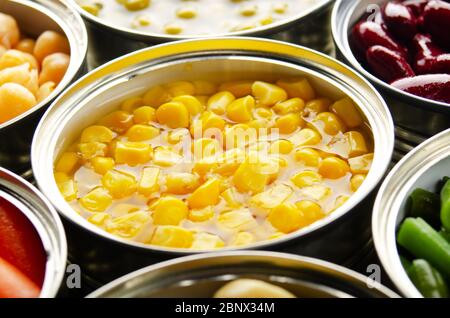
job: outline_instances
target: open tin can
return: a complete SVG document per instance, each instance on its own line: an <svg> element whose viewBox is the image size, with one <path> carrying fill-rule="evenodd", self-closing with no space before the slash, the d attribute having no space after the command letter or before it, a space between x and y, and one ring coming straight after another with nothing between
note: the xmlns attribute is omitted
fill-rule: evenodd
<svg viewBox="0 0 450 318"><path fill-rule="evenodd" d="M51 94L46 98L24 113L0 125L0 165L8 169L25 176L30 176L30 152L32 136L41 116L54 98L58 95L75 79L84 71L85 61L87 50L87 32L82 19L74 7L65 1L51 0L39 0L35 1L23 0L0 0L0 12L13 16L17 21L22 32L32 37L36 38L43 32L47 30L53 30L65 35L69 41L71 58L69 66L64 77Z"/></svg>
<svg viewBox="0 0 450 318"><path fill-rule="evenodd" d="M35 229L41 241L42 245L47 257L45 268L45 274L40 296L44 298L55 297L59 290L65 273L67 254L67 247L64 229L60 219L56 211L51 204L36 188L20 177L0 167L0 197L11 204L23 213Z"/></svg>
<svg viewBox="0 0 450 318"><path fill-rule="evenodd" d="M379 79L368 71L364 67L357 59L352 51L349 39L351 32L351 28L364 16L370 14L376 14L387 1L385 0L337 0L332 13L332 31L333 37L336 47L338 57L353 67L373 83L382 93L392 113L396 127L396 154L395 159L398 160L406 153L429 137L450 127L450 105L445 103L428 99L407 93L400 90Z"/></svg>
<svg viewBox="0 0 450 318"><path fill-rule="evenodd" d="M450 130L446 130L423 143L407 155L397 164L384 181L377 196L373 209L372 224L372 230L375 247L380 260L389 277L403 296L416 298L422 296L409 278L400 261L399 253L396 242L396 234L398 226L406 216L406 209L407 199L414 189L421 188L434 192L438 182L450 169Z"/></svg>
<svg viewBox="0 0 450 318"><path fill-rule="evenodd" d="M330 20L332 0L317 0L300 13L293 14L286 18L272 23L247 30L218 34L206 35L175 35L143 32L132 28L126 28L97 17L89 13L76 4L76 0L69 0L77 7L79 12L87 22L88 29L91 41L92 49L89 55L89 66L93 68L122 55L153 45L179 40L193 39L198 38L224 36L252 36L265 37L303 45L326 53L330 53L334 52L334 48L332 44L331 32L329 23L325 23ZM209 6L206 2L202 5Z"/></svg>
<svg viewBox="0 0 450 318"><path fill-rule="evenodd" d="M383 177L390 163L394 141L393 123L386 105L381 97L372 86L355 72L330 57L306 48L271 40L240 38L218 38L182 41L157 46L136 52L111 62L93 71L81 79L66 91L47 112L40 124L35 135L32 148L33 170L38 185L65 219L69 236L70 255L75 263L81 265L86 274L98 280L105 282L131 271L156 262L193 253L190 249L168 249L125 240L112 235L90 223L72 209L59 192L53 174L53 163L65 147L73 143L82 129L118 107L117 102L144 92L149 86L176 80L205 79L227 81L239 79L260 79L270 81L280 77L306 77L316 87L332 98L338 98L346 95L353 99L372 131L374 139L374 158L371 169L365 181L356 193L342 206L325 218L307 227L278 239L251 244L247 248L283 251L326 259L340 263L347 262L366 245L370 237L370 219L369 215L372 192ZM227 250L238 248L223 248Z"/></svg>
<svg viewBox="0 0 450 318"><path fill-rule="evenodd" d="M168 261L144 268L122 277L104 286L90 294L88 298L116 298L120 297L129 298L210 298L226 283L239 279L255 279L270 283L283 288L300 298L351 298L355 297L370 298L394 298L399 297L394 292L362 275L337 265L311 258L281 253L254 251L232 252L190 256Z"/></svg>

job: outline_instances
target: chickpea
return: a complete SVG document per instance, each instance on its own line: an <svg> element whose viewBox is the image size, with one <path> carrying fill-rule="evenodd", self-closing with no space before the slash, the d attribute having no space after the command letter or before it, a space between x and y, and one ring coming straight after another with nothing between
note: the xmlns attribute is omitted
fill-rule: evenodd
<svg viewBox="0 0 450 318"><path fill-rule="evenodd" d="M34 39L26 38L21 40L20 41L15 47L15 49L29 54L33 54L34 49L36 41Z"/></svg>
<svg viewBox="0 0 450 318"><path fill-rule="evenodd" d="M7 83L14 83L19 84L28 89L31 93L35 94L38 89L38 76L36 70L30 70L28 64L23 64L18 66L7 68L0 71L0 85Z"/></svg>
<svg viewBox="0 0 450 318"><path fill-rule="evenodd" d="M22 86L18 84L14 83L7 83L0 86L0 123L3 123L25 112L36 104L36 100L33 94L29 90Z"/></svg>
<svg viewBox="0 0 450 318"><path fill-rule="evenodd" d="M70 62L70 57L63 53L56 53L49 55L43 60L42 65L42 70L39 76L39 84L42 84L46 82L51 81L57 84L61 81L65 74Z"/></svg>
<svg viewBox="0 0 450 318"><path fill-rule="evenodd" d="M44 58L51 54L56 53L61 53L70 54L70 46L68 41L66 37L54 31L45 31L39 36L37 40L33 51L34 55L39 62L43 62Z"/></svg>
<svg viewBox="0 0 450 318"><path fill-rule="evenodd" d="M0 44L8 49L13 47L19 42L20 36L20 32L16 20L12 17L6 14L0 13Z"/></svg>
<svg viewBox="0 0 450 318"><path fill-rule="evenodd" d="M37 97L37 101L40 102L46 98L52 93L56 86L57 85L53 82L49 81L44 83L39 87L36 97Z"/></svg>
<svg viewBox="0 0 450 318"><path fill-rule="evenodd" d="M38 63L36 59L33 55L17 50L13 49L11 50L7 50L0 58L0 70L3 69L16 66L21 65L25 63L28 63L31 68L34 69L38 69L39 67Z"/></svg>

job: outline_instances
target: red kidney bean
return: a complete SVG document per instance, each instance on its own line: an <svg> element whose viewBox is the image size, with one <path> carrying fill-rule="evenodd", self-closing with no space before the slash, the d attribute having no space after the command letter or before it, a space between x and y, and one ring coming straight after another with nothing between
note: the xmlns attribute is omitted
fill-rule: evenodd
<svg viewBox="0 0 450 318"><path fill-rule="evenodd" d="M414 38L413 42L413 46L416 53L415 58L414 64L414 68L417 74L450 73L450 54L446 54L437 46L433 42L430 36L422 34L417 34Z"/></svg>
<svg viewBox="0 0 450 318"><path fill-rule="evenodd" d="M422 14L425 7L429 0L406 0L401 3L410 9L416 17L418 17Z"/></svg>
<svg viewBox="0 0 450 318"><path fill-rule="evenodd" d="M399 53L405 56L408 54L405 48L392 39L390 35L384 30L382 26L374 22L370 21L361 21L355 25L352 30L353 38L356 48L361 52L365 52L369 48L375 45L380 45L390 49Z"/></svg>
<svg viewBox="0 0 450 318"><path fill-rule="evenodd" d="M392 82L391 85L399 89L412 94L437 101L445 102L446 103L450 103L450 75L446 74L430 74L426 75L421 75L413 77L405 78Z"/></svg>
<svg viewBox="0 0 450 318"><path fill-rule="evenodd" d="M411 9L401 3L393 2L389 2L383 7L382 12L383 20L384 20L390 32L398 39L404 42L408 42L413 38L417 31L416 24L416 18L413 13Z"/></svg>
<svg viewBox="0 0 450 318"><path fill-rule="evenodd" d="M430 33L434 41L445 48L450 49L450 3L438 0L431 0L425 7L423 12L424 26L425 30Z"/></svg>
<svg viewBox="0 0 450 318"><path fill-rule="evenodd" d="M395 51L389 49L380 45L376 45L369 48L366 53L366 57L367 61L371 68L374 74L379 77L383 80L387 82L391 82L398 79L406 77L414 76L415 74L411 67L403 56Z"/></svg>

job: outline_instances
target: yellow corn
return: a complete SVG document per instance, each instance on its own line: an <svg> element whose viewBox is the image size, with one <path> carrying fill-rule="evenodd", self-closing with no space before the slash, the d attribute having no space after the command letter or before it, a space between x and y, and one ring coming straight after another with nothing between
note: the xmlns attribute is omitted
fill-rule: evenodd
<svg viewBox="0 0 450 318"><path fill-rule="evenodd" d="M367 153L368 152L368 148L367 148L364 136L359 132L355 131L349 131L344 134L346 138L347 142L349 146L349 157L354 157L362 155Z"/></svg>
<svg viewBox="0 0 450 318"><path fill-rule="evenodd" d="M108 171L112 169L113 169L115 164L114 159L107 157L96 157L91 159L91 163L93 168L96 173L103 175Z"/></svg>
<svg viewBox="0 0 450 318"><path fill-rule="evenodd" d="M168 91L161 86L154 86L144 94L143 99L143 101L144 105L149 106L156 108L165 103L169 102L171 98L171 96Z"/></svg>
<svg viewBox="0 0 450 318"><path fill-rule="evenodd" d="M302 162L307 166L314 167L318 167L321 161L321 158L319 152L311 148L301 148L301 149L295 151L295 159L298 161Z"/></svg>
<svg viewBox="0 0 450 318"><path fill-rule="evenodd" d="M120 109L129 113L133 112L135 109L139 107L144 105L143 98L141 97L131 97L122 102Z"/></svg>
<svg viewBox="0 0 450 318"><path fill-rule="evenodd" d="M158 136L160 132L158 128L151 126L144 125L140 124L135 124L137 125L134 125L127 131L125 135L128 139L128 140L132 142L136 142L148 140L152 139Z"/></svg>
<svg viewBox="0 0 450 318"><path fill-rule="evenodd" d="M300 194L304 196L312 199L316 201L320 201L325 199L330 196L332 192L331 188L327 187L328 186L317 184L313 184L315 185L308 186L301 188L300 193Z"/></svg>
<svg viewBox="0 0 450 318"><path fill-rule="evenodd" d="M240 98L234 101L226 106L226 114L229 119L235 122L247 122L253 119L252 111L255 105L255 99L251 96L245 96L247 97Z"/></svg>
<svg viewBox="0 0 450 318"><path fill-rule="evenodd" d="M268 83L260 81L255 81L252 86L252 92L253 96L257 99L258 103L263 106L271 106L284 101L287 99L287 94L285 90L275 85Z"/></svg>
<svg viewBox="0 0 450 318"><path fill-rule="evenodd" d="M345 204L348 201L349 197L350 196L342 195L338 197L335 201L334 207L332 211L334 211Z"/></svg>
<svg viewBox="0 0 450 318"><path fill-rule="evenodd" d="M326 215L322 209L320 205L315 202L307 200L303 200L295 203L296 207L302 212L305 218L305 225L308 225L313 223L325 217Z"/></svg>
<svg viewBox="0 0 450 318"><path fill-rule="evenodd" d="M201 138L194 141L191 146L191 150L194 155L195 160L196 159L201 159L205 157L208 157L216 155L221 149L222 148L220 144L217 140L210 138Z"/></svg>
<svg viewBox="0 0 450 318"><path fill-rule="evenodd" d="M111 217L108 213L102 212L96 212L98 213L93 213L88 219L89 222L97 226L102 227L103 227L105 223L111 219Z"/></svg>
<svg viewBox="0 0 450 318"><path fill-rule="evenodd" d="M116 170L108 170L102 178L102 184L109 192L114 198L118 199L132 195L136 191L137 187L136 180L134 176L130 174Z"/></svg>
<svg viewBox="0 0 450 318"><path fill-rule="evenodd" d="M326 98L317 98L319 99L314 99L306 103L305 108L307 110L310 112L315 113L320 113L328 111L329 108L332 103L332 101Z"/></svg>
<svg viewBox="0 0 450 318"><path fill-rule="evenodd" d="M181 200L177 198L169 196L166 196L159 199L154 205L154 209L152 214L154 225L177 225L184 219L188 216L189 211L187 205Z"/></svg>
<svg viewBox="0 0 450 318"><path fill-rule="evenodd" d="M224 241L219 237L219 236L207 233L202 232L196 234L192 245L191 246L192 249L197 250L209 250L224 247L225 245Z"/></svg>
<svg viewBox="0 0 450 318"><path fill-rule="evenodd" d="M188 203L191 208L198 209L203 208L210 205L215 205L219 202L220 198L221 188L221 181L216 178L211 178L202 185L195 190L187 199Z"/></svg>
<svg viewBox="0 0 450 318"><path fill-rule="evenodd" d="M156 113L155 109L149 106L143 106L134 110L133 115L134 123L139 124L146 124L148 125L156 121Z"/></svg>
<svg viewBox="0 0 450 318"><path fill-rule="evenodd" d="M289 139L296 147L303 146L310 146L315 145L321 142L322 137L321 136L317 131L309 128L304 128L299 131L289 138Z"/></svg>
<svg viewBox="0 0 450 318"><path fill-rule="evenodd" d="M243 246L248 245L254 242L255 242L255 236L248 232L238 232L231 243L232 246Z"/></svg>
<svg viewBox="0 0 450 318"><path fill-rule="evenodd" d="M182 160L182 156L175 152L170 149L163 147L159 147L155 149L153 156L153 163L160 166L167 167L173 166Z"/></svg>
<svg viewBox="0 0 450 318"><path fill-rule="evenodd" d="M174 35L180 34L183 30L183 28L179 25L175 23L170 23L166 25L164 29L167 34Z"/></svg>
<svg viewBox="0 0 450 318"><path fill-rule="evenodd" d="M319 114L316 117L313 122L321 128L328 134L333 136L339 133L339 132L343 132L345 131L345 127L341 120L334 114L330 112L323 112Z"/></svg>
<svg viewBox="0 0 450 318"><path fill-rule="evenodd" d="M267 219L271 224L274 228L281 232L285 233L289 233L299 229L305 225L303 215L299 209L294 204L290 203L283 203L272 209L269 214Z"/></svg>
<svg viewBox="0 0 450 318"><path fill-rule="evenodd" d="M259 107L255 109L255 114L258 116L266 119L272 117L273 115L273 114L270 108L263 107Z"/></svg>
<svg viewBox="0 0 450 318"><path fill-rule="evenodd" d="M222 91L213 95L208 99L207 104L207 108L208 110L213 112L216 114L221 115L225 114L227 106L232 103L235 99L234 95L227 91Z"/></svg>
<svg viewBox="0 0 450 318"><path fill-rule="evenodd" d="M117 142L115 149L115 159L116 163L121 164L126 164L130 166L136 166L140 164L145 164L151 159L153 150L149 145L144 143L138 142Z"/></svg>
<svg viewBox="0 0 450 318"><path fill-rule="evenodd" d="M159 226L156 228L152 238L150 242L151 244L165 247L178 248L190 248L194 240L194 236L192 232L178 226L166 225L168 226Z"/></svg>
<svg viewBox="0 0 450 318"><path fill-rule="evenodd" d="M319 167L319 173L325 178L334 179L338 179L345 176L350 170L349 166L347 162L337 157L330 157L323 159Z"/></svg>
<svg viewBox="0 0 450 318"><path fill-rule="evenodd" d="M239 195L234 187L231 187L221 193L221 197L226 201L227 205L233 208L237 208L241 206L241 204L239 201L238 197Z"/></svg>
<svg viewBox="0 0 450 318"><path fill-rule="evenodd" d="M317 173L318 172L305 170L296 174L292 177L291 176L291 181L298 187L300 188L310 186L314 184L320 183L322 180L322 176Z"/></svg>
<svg viewBox="0 0 450 318"><path fill-rule="evenodd" d="M364 181L366 176L363 174L356 174L355 176L354 174L350 180L351 191L356 192L360 186L361 186Z"/></svg>
<svg viewBox="0 0 450 318"><path fill-rule="evenodd" d="M351 172L354 174L366 174L369 172L373 159L373 153L369 153L364 155L352 158L348 160L350 167Z"/></svg>
<svg viewBox="0 0 450 318"><path fill-rule="evenodd" d="M106 226L106 231L117 236L124 238L133 238L139 235L143 231L146 226L150 224L151 218L147 212L141 211L137 211L129 214L118 217L109 222Z"/></svg>
<svg viewBox="0 0 450 318"><path fill-rule="evenodd" d="M282 102L279 102L273 106L273 110L278 114L283 115L290 113L296 113L300 112L304 109L305 105L304 101L302 99L298 98L292 98Z"/></svg>
<svg viewBox="0 0 450 318"><path fill-rule="evenodd" d="M188 81L177 81L166 84L165 87L170 95L174 97L185 95L195 95L195 88L194 84Z"/></svg>
<svg viewBox="0 0 450 318"><path fill-rule="evenodd" d="M133 123L133 117L130 113L120 110L119 111L115 111L109 114L102 118L99 122L99 124L105 126L118 133L121 134L128 130L132 125Z"/></svg>
<svg viewBox="0 0 450 318"><path fill-rule="evenodd" d="M96 142L107 143L111 142L114 137L114 135L112 131L108 128L104 126L100 126L96 125L95 126L91 126L84 129L81 135L80 141L81 143Z"/></svg>
<svg viewBox="0 0 450 318"><path fill-rule="evenodd" d="M150 0L124 0L124 4L127 10L132 11L136 11L144 9L148 7L150 3Z"/></svg>
<svg viewBox="0 0 450 318"><path fill-rule="evenodd" d="M294 147L293 143L288 140L281 139L274 142L270 145L270 153L279 154L288 154L292 152Z"/></svg>
<svg viewBox="0 0 450 318"><path fill-rule="evenodd" d="M188 7L184 7L186 8L181 8L176 11L176 13L179 18L186 19L190 19L195 18L197 14L195 10L195 9Z"/></svg>
<svg viewBox="0 0 450 318"><path fill-rule="evenodd" d="M78 188L77 190L77 183L73 180L69 179L67 180L62 181L58 182L57 180L57 184L58 188L62 195L64 199L68 202L75 200L77 197Z"/></svg>
<svg viewBox="0 0 450 318"><path fill-rule="evenodd" d="M292 188L287 185L281 184L273 187L265 191L255 195L250 199L250 204L262 208L266 209L270 209L275 207L279 205L289 198L293 192Z"/></svg>
<svg viewBox="0 0 450 318"><path fill-rule="evenodd" d="M112 203L112 197L109 193L108 190L102 187L97 187L84 196L79 200L80 205L86 209L93 212L102 212L106 210Z"/></svg>
<svg viewBox="0 0 450 318"><path fill-rule="evenodd" d="M210 219L214 216L214 211L212 206L207 206L207 207L200 209L191 209L189 212L188 219L194 222L204 222Z"/></svg>
<svg viewBox="0 0 450 318"><path fill-rule="evenodd" d="M248 230L258 225L256 221L248 209L239 209L241 210L236 210L229 212L224 213L219 216L217 220L219 225L223 227L228 230L243 231Z"/></svg>
<svg viewBox="0 0 450 318"><path fill-rule="evenodd" d="M282 80L277 81L277 85L284 89L287 93L289 98L293 98L297 97L307 102L315 98L315 92L307 79L301 78L296 78L292 79Z"/></svg>
<svg viewBox="0 0 450 318"><path fill-rule="evenodd" d="M214 94L217 90L217 85L214 83L209 81L201 80L197 80L192 82L195 88L195 93L198 95L210 95Z"/></svg>
<svg viewBox="0 0 450 318"><path fill-rule="evenodd" d="M73 173L75 169L77 169L79 164L79 160L78 155L74 152L64 152L60 157L56 163L55 167L55 171L60 172L66 173L67 174L71 174Z"/></svg>
<svg viewBox="0 0 450 318"><path fill-rule="evenodd" d="M189 127L190 117L189 112L187 108L183 103L177 102L170 102L162 105L156 110L156 117L159 123L167 126L171 128L185 128Z"/></svg>
<svg viewBox="0 0 450 318"><path fill-rule="evenodd" d="M179 194L177 195L192 193L200 185L199 181L199 177L193 174L189 173L178 172L174 172L166 175L166 185L167 189L166 192L174 194Z"/></svg>
<svg viewBox="0 0 450 318"><path fill-rule="evenodd" d="M139 193L145 196L149 196L153 193L158 191L159 189L159 184L160 168L156 167L144 167L138 184L138 188L137 189Z"/></svg>
<svg viewBox="0 0 450 318"><path fill-rule="evenodd" d="M88 160L98 156L105 156L107 153L107 145L103 143L97 142L90 142L86 143L81 143L78 145L79 151L84 160Z"/></svg>
<svg viewBox="0 0 450 318"><path fill-rule="evenodd" d="M203 111L203 107L199 100L195 97L190 95L179 95L181 96L174 97L171 102L178 102L183 104L187 109L190 115L193 116Z"/></svg>
<svg viewBox="0 0 450 318"><path fill-rule="evenodd" d="M304 125L304 121L300 116L299 114L291 113L290 114L284 115L280 117L276 120L275 127L276 128L278 128L281 134L290 134L294 132L300 127L300 128Z"/></svg>
<svg viewBox="0 0 450 318"><path fill-rule="evenodd" d="M347 127L352 128L358 127L363 123L363 119L360 113L354 103L352 99L348 97L343 98L337 101L331 106L331 110L335 113L340 117Z"/></svg>
<svg viewBox="0 0 450 318"><path fill-rule="evenodd" d="M248 158L243 162L241 163L239 167L236 171L233 176L233 182L237 189L241 192L247 192L258 193L264 190L264 187L269 183L271 173L261 173L261 172L258 166L260 164L256 161L254 161L250 158Z"/></svg>
<svg viewBox="0 0 450 318"><path fill-rule="evenodd" d="M242 81L237 81L227 82L220 85L219 90L220 91L227 91L234 95L237 99L238 98L253 94L252 93L252 89L253 81L241 80Z"/></svg>

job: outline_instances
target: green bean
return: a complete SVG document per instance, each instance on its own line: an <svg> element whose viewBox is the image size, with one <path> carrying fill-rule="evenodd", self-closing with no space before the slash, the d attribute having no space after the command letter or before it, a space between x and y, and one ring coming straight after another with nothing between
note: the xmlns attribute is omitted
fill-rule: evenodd
<svg viewBox="0 0 450 318"><path fill-rule="evenodd" d="M407 273L413 283L423 296L427 298L445 298L449 295L447 286L441 274L434 268L425 260L421 259L418 259L413 261Z"/></svg>
<svg viewBox="0 0 450 318"><path fill-rule="evenodd" d="M442 224L443 227L448 231L450 231L450 180L447 180L442 189L440 195L441 207L440 212L440 216Z"/></svg>
<svg viewBox="0 0 450 318"><path fill-rule="evenodd" d="M413 217L420 217L422 218L435 228L440 229L440 197L436 194L420 188L416 188L410 195L407 200L406 207L407 215Z"/></svg>

